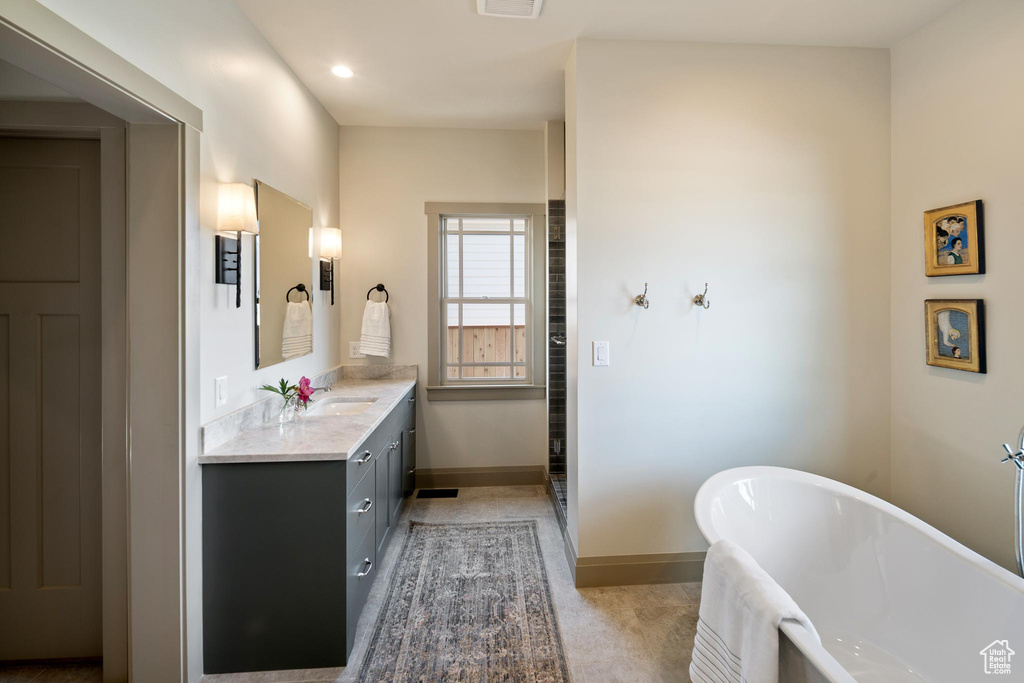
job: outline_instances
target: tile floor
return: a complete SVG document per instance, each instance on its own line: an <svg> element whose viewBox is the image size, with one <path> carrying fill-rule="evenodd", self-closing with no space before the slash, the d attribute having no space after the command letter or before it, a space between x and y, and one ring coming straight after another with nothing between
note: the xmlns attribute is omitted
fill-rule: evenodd
<svg viewBox="0 0 1024 683"><path fill-rule="evenodd" d="M100 663L95 664L47 664L10 666L0 665L0 683L102 683L102 668Z"/></svg>
<svg viewBox="0 0 1024 683"><path fill-rule="evenodd" d="M633 683L686 682L700 595L700 584L669 584L577 589L573 586L553 509L544 486L463 488L456 499L409 499L381 567L383 573L375 583L360 621L350 667L344 668L203 676L202 683L348 683L358 680L358 670L384 598L391 571L397 561L410 520L439 523L487 521L501 519L538 519L542 551L573 683L607 683L618 681Z"/></svg>

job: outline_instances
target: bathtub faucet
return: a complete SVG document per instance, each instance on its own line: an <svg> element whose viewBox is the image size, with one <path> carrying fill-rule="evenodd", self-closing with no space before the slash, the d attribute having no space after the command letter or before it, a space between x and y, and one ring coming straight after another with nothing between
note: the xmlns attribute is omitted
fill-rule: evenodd
<svg viewBox="0 0 1024 683"><path fill-rule="evenodd" d="M1011 461L1017 466L1015 482L1015 554L1018 574L1024 578L1024 520L1022 520L1022 505L1024 505L1024 428L1019 435L1016 451L1008 444L1002 444L1007 454L1002 462Z"/></svg>

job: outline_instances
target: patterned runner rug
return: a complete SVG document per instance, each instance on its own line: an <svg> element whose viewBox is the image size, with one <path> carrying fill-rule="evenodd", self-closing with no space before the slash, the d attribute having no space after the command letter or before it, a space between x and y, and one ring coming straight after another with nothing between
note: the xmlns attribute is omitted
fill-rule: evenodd
<svg viewBox="0 0 1024 683"><path fill-rule="evenodd" d="M361 669L360 682L513 682L568 683L569 677L534 520L468 524L427 524L412 522Z"/></svg>

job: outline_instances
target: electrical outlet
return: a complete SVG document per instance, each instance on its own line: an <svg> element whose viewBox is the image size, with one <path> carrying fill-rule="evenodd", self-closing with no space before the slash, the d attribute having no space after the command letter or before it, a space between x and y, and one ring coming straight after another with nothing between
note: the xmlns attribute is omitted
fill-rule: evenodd
<svg viewBox="0 0 1024 683"><path fill-rule="evenodd" d="M610 366L610 361L609 355L610 347L610 343L607 341L595 341L593 344L593 366Z"/></svg>
<svg viewBox="0 0 1024 683"><path fill-rule="evenodd" d="M360 342L349 342L349 358L352 359L362 358L366 358L366 355L360 352Z"/></svg>
<svg viewBox="0 0 1024 683"><path fill-rule="evenodd" d="M215 407L221 407L227 403L227 376L222 376L215 379Z"/></svg>

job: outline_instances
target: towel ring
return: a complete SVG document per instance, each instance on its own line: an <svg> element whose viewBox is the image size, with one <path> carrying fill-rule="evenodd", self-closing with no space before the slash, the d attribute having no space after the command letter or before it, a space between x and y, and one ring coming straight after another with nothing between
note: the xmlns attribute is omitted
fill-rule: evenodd
<svg viewBox="0 0 1024 683"><path fill-rule="evenodd" d="M290 295L291 291L297 291L306 295L308 302L311 298L309 293L304 284L300 283L288 290L286 294L286 302L290 301Z"/></svg>
<svg viewBox="0 0 1024 683"><path fill-rule="evenodd" d="M384 285L385 284L378 284L375 286L370 288L367 293L366 298L368 300L370 300L370 294L375 290L380 292L384 292L385 296L385 303L389 301L389 295Z"/></svg>

